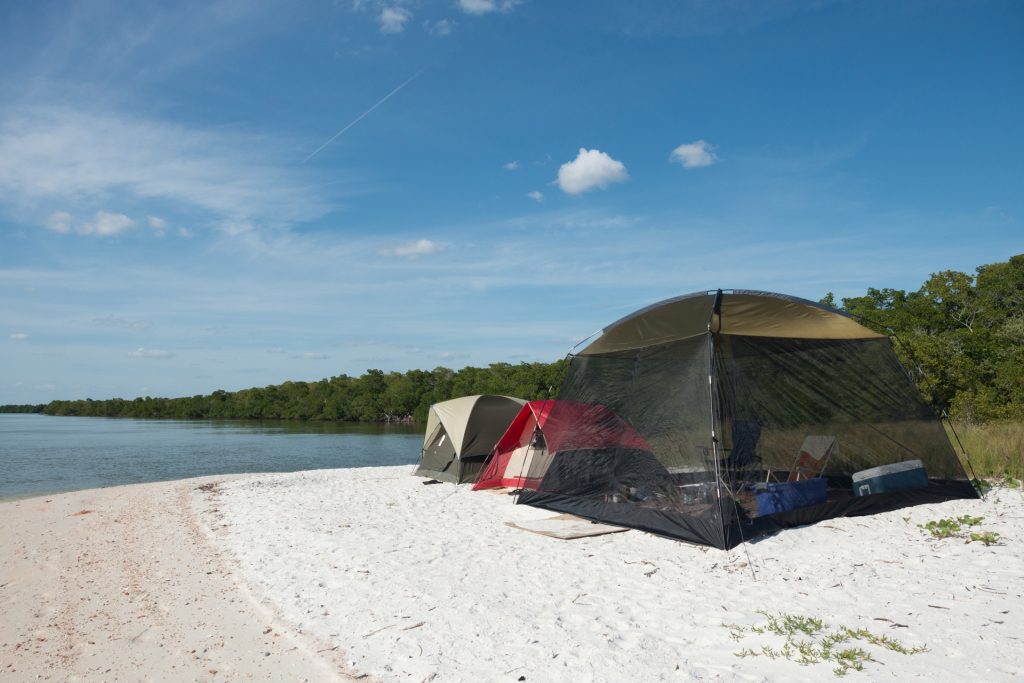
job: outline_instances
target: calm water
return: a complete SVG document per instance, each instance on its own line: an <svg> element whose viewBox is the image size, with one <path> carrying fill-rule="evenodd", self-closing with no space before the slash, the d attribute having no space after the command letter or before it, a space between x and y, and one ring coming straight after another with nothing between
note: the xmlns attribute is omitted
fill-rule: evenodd
<svg viewBox="0 0 1024 683"><path fill-rule="evenodd" d="M418 461L423 436L420 427L392 425L355 425L277 422L135 420L122 418L56 417L42 415L0 414L0 499L4 499L98 487L231 473L258 472L283 472L312 469L413 464Z"/></svg>

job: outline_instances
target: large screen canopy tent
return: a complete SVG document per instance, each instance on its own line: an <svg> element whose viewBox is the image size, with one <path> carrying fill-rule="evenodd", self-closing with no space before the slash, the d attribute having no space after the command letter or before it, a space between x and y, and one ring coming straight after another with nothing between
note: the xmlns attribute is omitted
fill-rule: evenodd
<svg viewBox="0 0 1024 683"><path fill-rule="evenodd" d="M851 516L976 495L939 421L895 356L890 340L836 310L797 298L756 291L718 290L666 300L621 319L572 357L567 377L546 419L592 431L596 422L622 438L598 448L566 449L532 460L519 477L532 485L520 494L518 502L726 549L777 529L842 516ZM648 448L638 448L637 433Z"/></svg>

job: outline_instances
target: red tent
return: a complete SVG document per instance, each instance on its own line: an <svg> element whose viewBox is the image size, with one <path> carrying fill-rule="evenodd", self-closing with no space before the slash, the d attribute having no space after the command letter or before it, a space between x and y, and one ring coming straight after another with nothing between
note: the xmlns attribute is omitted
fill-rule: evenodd
<svg viewBox="0 0 1024 683"><path fill-rule="evenodd" d="M512 422L489 456L472 490L505 487L537 489L547 468L546 463L559 451L608 448L618 446L650 451L651 447L628 422L603 405L559 400L539 400L526 403Z"/></svg>

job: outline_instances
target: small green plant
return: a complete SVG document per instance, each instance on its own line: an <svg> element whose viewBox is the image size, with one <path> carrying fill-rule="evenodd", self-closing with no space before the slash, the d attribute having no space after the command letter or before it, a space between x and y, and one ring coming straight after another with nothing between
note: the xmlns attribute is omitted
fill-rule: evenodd
<svg viewBox="0 0 1024 683"><path fill-rule="evenodd" d="M964 526L976 526L982 522L985 518L966 515L955 518L946 518L930 521L918 527L927 531L934 537L940 539L954 537L961 537Z"/></svg>
<svg viewBox="0 0 1024 683"><path fill-rule="evenodd" d="M770 634L786 638L783 645L779 650L765 643L760 649L744 648L733 654L742 658L763 656L772 659L786 659L802 665L809 665L827 662L834 663L833 673L840 678L852 670L861 671L866 663L876 661L864 647L840 647L858 641L905 655L913 655L928 651L926 647L909 647L888 636L875 634L865 629L854 629L843 626L834 629L818 618L782 613L776 615L760 609L757 613L765 618L765 624L744 627L736 624L722 624L730 630L730 637L739 641L751 634L760 635Z"/></svg>
<svg viewBox="0 0 1024 683"><path fill-rule="evenodd" d="M1004 473L1002 480L1000 483L1003 487L1010 488L1020 488L1021 484L1020 480L1016 479L1008 473Z"/></svg>
<svg viewBox="0 0 1024 683"><path fill-rule="evenodd" d="M964 538L968 542L979 542L987 546L999 544L1000 535L996 532L979 530L980 531L964 531L964 527L971 527L979 525L984 521L983 517L977 516L963 515L956 518L944 518L917 525L920 528L927 531L936 539L954 538Z"/></svg>
<svg viewBox="0 0 1024 683"><path fill-rule="evenodd" d="M987 546L998 544L1000 536L997 532L985 531L980 532L974 532L970 533L969 540L972 542L980 542Z"/></svg>
<svg viewBox="0 0 1024 683"><path fill-rule="evenodd" d="M918 524L918 527L927 531L934 537L940 539L952 537L957 535L961 532L962 528L961 524L954 519L948 518L937 520L933 520L928 522L923 525Z"/></svg>

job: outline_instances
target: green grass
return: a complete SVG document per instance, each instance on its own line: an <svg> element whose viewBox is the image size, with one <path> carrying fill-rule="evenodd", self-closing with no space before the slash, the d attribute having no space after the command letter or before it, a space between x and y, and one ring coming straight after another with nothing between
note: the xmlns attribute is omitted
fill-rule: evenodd
<svg viewBox="0 0 1024 683"><path fill-rule="evenodd" d="M1020 482L1024 477L1024 423L1014 422L1002 422L985 424L953 424L967 454L975 475L980 478L995 479L1005 486L1020 487ZM946 429L955 447L956 440L947 423ZM965 465L969 474L972 470Z"/></svg>

